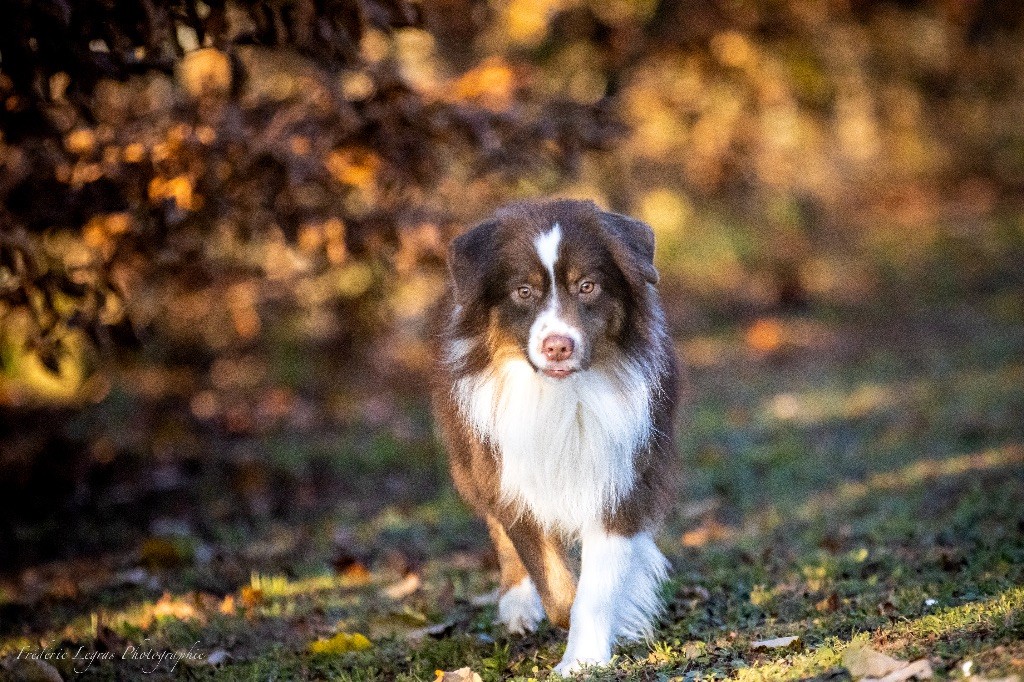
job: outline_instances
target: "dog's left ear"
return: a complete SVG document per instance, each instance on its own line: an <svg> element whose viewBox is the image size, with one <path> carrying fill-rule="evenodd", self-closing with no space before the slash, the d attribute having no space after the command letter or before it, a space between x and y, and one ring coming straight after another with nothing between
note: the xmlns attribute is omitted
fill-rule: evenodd
<svg viewBox="0 0 1024 682"><path fill-rule="evenodd" d="M474 292L484 285L484 281L494 255L494 236L497 226L497 221L491 220L480 224L452 240L448 252L448 267L456 300L464 303L471 299Z"/></svg>
<svg viewBox="0 0 1024 682"><path fill-rule="evenodd" d="M643 222L620 214L601 211L599 214L601 223L609 237L609 247L615 259L628 276L630 268L637 270L648 283L656 284L660 278L654 266L654 233L650 226Z"/></svg>

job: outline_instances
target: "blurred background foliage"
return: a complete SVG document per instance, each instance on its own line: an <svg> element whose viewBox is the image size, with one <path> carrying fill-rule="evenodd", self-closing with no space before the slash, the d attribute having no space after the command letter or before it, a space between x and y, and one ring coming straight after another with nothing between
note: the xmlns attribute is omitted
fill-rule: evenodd
<svg viewBox="0 0 1024 682"><path fill-rule="evenodd" d="M1019 320L1024 237L1024 25L1014 0L875 1L871 0L446 0L418 3L401 0L139 0L4 0L0 14L0 550L5 567L121 547L181 523L210 538L221 524L307 517L340 507L356 513L434 497L444 480L425 405L424 381L430 370L423 315L444 286L443 252L448 239L508 199L551 195L586 197L652 224L670 321L690 364L717 362L720 349L701 334L723 323L747 324L746 343L759 353L822 331L812 324L781 326L778 316L808 310L829 317L882 309L892 316L932 300L996 294L997 315Z"/></svg>

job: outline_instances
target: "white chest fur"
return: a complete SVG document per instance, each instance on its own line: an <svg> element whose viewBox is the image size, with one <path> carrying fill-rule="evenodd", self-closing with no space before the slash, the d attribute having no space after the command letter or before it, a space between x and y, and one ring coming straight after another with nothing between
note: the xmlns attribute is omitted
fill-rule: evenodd
<svg viewBox="0 0 1024 682"><path fill-rule="evenodd" d="M574 536L597 527L607 509L613 509L634 484L634 455L650 438L651 388L639 368L626 365L615 370L592 369L561 380L540 376L525 360L510 360L491 370L459 380L454 391L461 411L481 438L490 442L500 455L501 491L506 500L524 510L528 509L545 528Z"/></svg>

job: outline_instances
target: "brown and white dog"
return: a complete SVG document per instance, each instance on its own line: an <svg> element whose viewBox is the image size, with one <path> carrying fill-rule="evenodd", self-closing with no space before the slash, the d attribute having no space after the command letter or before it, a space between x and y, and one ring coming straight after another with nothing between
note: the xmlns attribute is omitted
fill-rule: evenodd
<svg viewBox="0 0 1024 682"><path fill-rule="evenodd" d="M590 201L515 202L453 241L449 252L450 286L440 306L439 360L433 388L433 402L457 489L486 520L500 559L499 619L513 634L533 630L546 613L552 623L569 629L567 649L555 672L568 675L585 665L608 663L616 640L648 636L661 607L660 588L668 566L652 537L669 507L672 494L673 422L677 385L677 365L657 292L653 232L645 223L601 210ZM565 560L566 544L582 542L582 561L578 585Z"/></svg>

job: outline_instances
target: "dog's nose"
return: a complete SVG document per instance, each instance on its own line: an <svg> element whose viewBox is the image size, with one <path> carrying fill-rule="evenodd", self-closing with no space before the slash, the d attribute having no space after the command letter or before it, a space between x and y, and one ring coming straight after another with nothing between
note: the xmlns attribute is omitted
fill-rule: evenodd
<svg viewBox="0 0 1024 682"><path fill-rule="evenodd" d="M542 344L542 352L548 361L555 362L569 359L572 355L574 348L574 344L571 338L564 336L556 335L552 335L545 338Z"/></svg>

